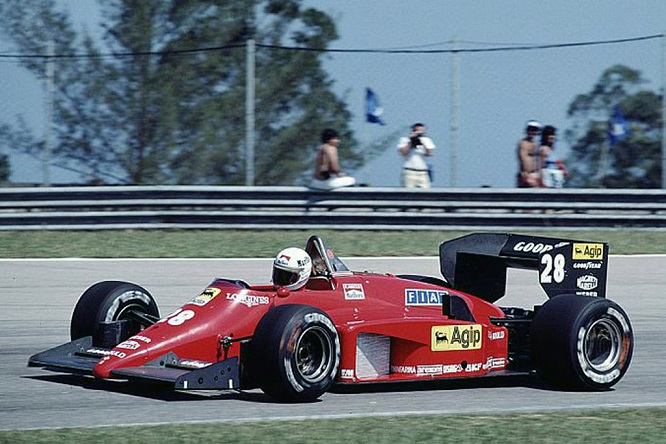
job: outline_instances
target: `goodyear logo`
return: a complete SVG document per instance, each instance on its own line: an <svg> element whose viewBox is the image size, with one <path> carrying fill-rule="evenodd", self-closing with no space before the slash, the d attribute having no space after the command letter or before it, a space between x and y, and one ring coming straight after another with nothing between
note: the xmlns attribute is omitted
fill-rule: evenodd
<svg viewBox="0 0 666 444"><path fill-rule="evenodd" d="M482 346L482 326L478 324L470 325L433 326L431 330L431 351L471 350L480 349Z"/></svg>
<svg viewBox="0 0 666 444"><path fill-rule="evenodd" d="M604 245L596 243L573 243L573 260L599 260L603 259Z"/></svg>
<svg viewBox="0 0 666 444"><path fill-rule="evenodd" d="M419 289L405 289L405 306L442 306L442 297L448 294L447 292L443 291Z"/></svg>

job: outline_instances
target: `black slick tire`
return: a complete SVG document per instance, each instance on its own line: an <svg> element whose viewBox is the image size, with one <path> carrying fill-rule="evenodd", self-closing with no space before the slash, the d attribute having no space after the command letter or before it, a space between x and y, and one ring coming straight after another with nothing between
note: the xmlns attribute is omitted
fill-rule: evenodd
<svg viewBox="0 0 666 444"><path fill-rule="evenodd" d="M549 300L536 312L530 332L532 355L538 372L548 383L561 388L579 390L607 390L618 382L625 374L629 366L633 351L633 332L629 318L623 309L616 303L608 299L573 295L560 295Z"/></svg>
<svg viewBox="0 0 666 444"><path fill-rule="evenodd" d="M331 386L337 373L340 357L340 343L338 333L331 319L322 311L316 308L304 305L283 305L274 308L263 317L256 328L252 343L252 369L259 387L268 395L281 402L304 402L316 400Z"/></svg>
<svg viewBox="0 0 666 444"><path fill-rule="evenodd" d="M94 336L101 323L125 320L130 320L129 330L131 335L138 333L144 326L131 316L132 312L151 316L159 320L159 310L154 299L147 290L135 284L119 281L104 281L95 284L87 289L81 296L76 305L71 318L70 331L71 341L87 336Z"/></svg>

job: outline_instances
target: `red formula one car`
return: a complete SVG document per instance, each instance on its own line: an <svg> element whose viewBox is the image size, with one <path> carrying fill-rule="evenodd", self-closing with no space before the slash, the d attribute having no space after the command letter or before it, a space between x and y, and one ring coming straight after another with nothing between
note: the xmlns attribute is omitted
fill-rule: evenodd
<svg viewBox="0 0 666 444"><path fill-rule="evenodd" d="M312 236L305 246L314 266L305 286L296 290L271 285L251 286L239 280L217 278L200 294L166 317L160 317L154 298L144 289L132 283L109 281L97 283L84 292L72 313L71 342L31 356L28 364L58 371L91 374L95 377L165 383L178 390L206 389L239 390L258 388L279 401L305 401L317 398L335 384L348 384L417 381L536 372L553 385L585 390L606 390L618 382L627 371L633 352L633 333L629 318L619 304L605 298L608 252L608 244L517 235L484 233L473 234L442 243L439 250L442 278L416 275L397 275L350 271L320 237ZM507 267L534 269L548 298L542 305L531 308L503 307L494 304L505 294Z"/></svg>

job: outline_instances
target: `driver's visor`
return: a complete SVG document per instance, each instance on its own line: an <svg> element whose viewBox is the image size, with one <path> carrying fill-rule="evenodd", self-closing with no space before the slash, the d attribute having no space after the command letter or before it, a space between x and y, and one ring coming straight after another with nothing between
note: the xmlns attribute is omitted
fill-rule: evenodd
<svg viewBox="0 0 666 444"><path fill-rule="evenodd" d="M290 271L274 267L273 270L272 281L275 285L284 286L293 284L297 282L299 278L299 273L294 271Z"/></svg>

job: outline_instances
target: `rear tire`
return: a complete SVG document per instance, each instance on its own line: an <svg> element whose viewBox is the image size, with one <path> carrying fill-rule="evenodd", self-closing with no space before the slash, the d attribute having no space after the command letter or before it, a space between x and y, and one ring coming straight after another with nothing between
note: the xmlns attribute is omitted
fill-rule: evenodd
<svg viewBox="0 0 666 444"><path fill-rule="evenodd" d="M281 402L301 402L315 400L325 392L332 384L336 375L340 359L340 344L337 331L332 321L323 311L313 307L302 305L281 305L269 311L259 323L255 331L252 343L253 358L252 369L259 387L268 395Z"/></svg>
<svg viewBox="0 0 666 444"><path fill-rule="evenodd" d="M93 285L86 290L79 299L72 314L70 329L71 341L87 336L94 336L101 324L125 320L129 322L129 336L133 336L150 324L139 321L131 314L147 315L155 319L159 319L159 310L154 299L147 290L135 284L119 281L104 281Z"/></svg>
<svg viewBox="0 0 666 444"><path fill-rule="evenodd" d="M530 331L532 355L540 375L548 382L555 386L571 389L586 390L606 390L618 382L626 372L630 363L633 351L633 332L628 316L618 304L609 299L571 295L561 295L548 300L536 313Z"/></svg>

